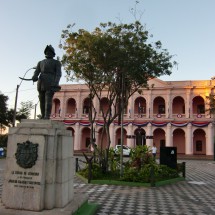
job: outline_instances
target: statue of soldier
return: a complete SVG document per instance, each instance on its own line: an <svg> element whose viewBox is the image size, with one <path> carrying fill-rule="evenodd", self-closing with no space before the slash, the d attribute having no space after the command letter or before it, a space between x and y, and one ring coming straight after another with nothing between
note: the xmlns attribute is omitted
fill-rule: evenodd
<svg viewBox="0 0 215 215"><path fill-rule="evenodd" d="M38 62L36 69L32 78L33 82L39 81L37 83L37 88L39 95L40 106L41 112L41 119L50 119L51 112L52 106L52 99L54 95L54 93L60 90L59 82L61 77L61 65L60 61L53 59L55 56L55 52L54 48L50 45L47 45L44 51L44 52L46 59L43 60Z"/></svg>

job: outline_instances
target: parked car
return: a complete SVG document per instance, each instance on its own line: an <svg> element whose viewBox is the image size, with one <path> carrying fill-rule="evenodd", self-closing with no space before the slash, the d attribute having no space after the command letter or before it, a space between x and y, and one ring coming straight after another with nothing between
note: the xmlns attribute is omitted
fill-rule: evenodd
<svg viewBox="0 0 215 215"><path fill-rule="evenodd" d="M127 147L129 146L123 145L123 155L125 156L129 156L131 152L131 148ZM116 145L114 151L115 153L119 153L120 148L121 150L121 145Z"/></svg>

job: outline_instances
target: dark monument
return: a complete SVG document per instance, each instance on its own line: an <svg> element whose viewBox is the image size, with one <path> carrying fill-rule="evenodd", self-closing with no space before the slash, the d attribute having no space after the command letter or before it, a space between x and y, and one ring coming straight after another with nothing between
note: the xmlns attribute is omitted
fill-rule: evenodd
<svg viewBox="0 0 215 215"><path fill-rule="evenodd" d="M160 164L162 165L166 165L171 168L176 169L177 167L177 147L160 147Z"/></svg>
<svg viewBox="0 0 215 215"><path fill-rule="evenodd" d="M74 171L73 140L71 132L67 130L63 122L51 120L37 120L23 119L17 126L9 129L8 138L8 145L5 171L2 190L2 194L0 197L0 214L9 214L13 215L22 214L29 214L31 210L35 214L60 214L64 215L73 214L81 205L87 201L87 197L82 193L78 196L74 194ZM61 75L61 64L58 60L54 60L55 52L52 46L50 45L45 48L44 52L47 58L39 62L32 79L20 78L23 80L29 80L38 81L38 88L42 118L49 119L51 112L53 94L60 89L59 82Z"/></svg>
<svg viewBox="0 0 215 215"><path fill-rule="evenodd" d="M34 82L38 81L37 86L37 87L39 94L40 105L41 113L41 118L44 119L49 119L50 117L52 106L52 99L54 95L54 93L60 90L59 82L61 77L61 63L57 60L53 59L55 56L55 52L54 48L50 45L47 45L44 51L44 52L46 59L43 60L38 62L36 69L32 78Z"/></svg>

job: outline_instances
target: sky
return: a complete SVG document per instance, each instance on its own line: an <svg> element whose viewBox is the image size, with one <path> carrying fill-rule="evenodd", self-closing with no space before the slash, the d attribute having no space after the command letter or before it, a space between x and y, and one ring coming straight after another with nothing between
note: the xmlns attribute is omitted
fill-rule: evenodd
<svg viewBox="0 0 215 215"><path fill-rule="evenodd" d="M135 18L131 11L136 8L136 19L139 19L153 37L152 41L160 40L164 48L168 50L170 54L174 56L173 60L177 61L178 67L174 68L170 76L161 76L160 79L164 81L197 80L208 80L215 75L215 15L214 11L215 5L215 0L138 0L137 5L135 0L30 0L0 0L0 26L1 30L0 37L0 91L9 97L8 108L14 108L14 105L17 85L20 85L18 93L18 107L20 107L20 103L31 100L34 104L38 104L38 95L35 83L24 81L21 83L19 77L23 77L26 72L26 78L31 78L35 67L40 60L44 59L44 50L46 46L50 44L55 48L56 56L61 58L64 53L63 50L58 48L60 42L62 30L66 29L66 25L75 23L74 30L85 29L92 32L101 22L130 23L134 22ZM72 82L67 82L65 76L65 72L62 67L62 76L60 84L72 84Z"/></svg>

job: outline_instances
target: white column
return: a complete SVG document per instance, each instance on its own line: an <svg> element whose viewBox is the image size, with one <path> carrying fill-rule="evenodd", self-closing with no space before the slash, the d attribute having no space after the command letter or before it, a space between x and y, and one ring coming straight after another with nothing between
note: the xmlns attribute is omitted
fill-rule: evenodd
<svg viewBox="0 0 215 215"><path fill-rule="evenodd" d="M185 154L193 154L193 138L192 129L192 125L190 123L187 125L186 136L186 141L185 150Z"/></svg>
<svg viewBox="0 0 215 215"><path fill-rule="evenodd" d="M66 104L65 97L65 91L64 91L60 101L60 106L61 110L60 115L61 118L65 118L66 110L66 106L65 102Z"/></svg>
<svg viewBox="0 0 215 215"><path fill-rule="evenodd" d="M128 105L128 113L127 113L130 118L133 118L134 116L134 100L133 102L134 96L133 95L129 98Z"/></svg>
<svg viewBox="0 0 215 215"><path fill-rule="evenodd" d="M186 95L185 106L185 114L186 118L190 118L194 115L192 114L193 112L192 107L191 94L191 90L189 87L186 91Z"/></svg>
<svg viewBox="0 0 215 215"><path fill-rule="evenodd" d="M95 143L98 148L99 144L99 134L96 130L95 135L95 140L96 138Z"/></svg>
<svg viewBox="0 0 215 215"><path fill-rule="evenodd" d="M208 126L208 129L206 137L206 155L214 155L214 126L211 122Z"/></svg>
<svg viewBox="0 0 215 215"><path fill-rule="evenodd" d="M147 129L146 136L153 136L152 133L152 127L151 123L149 123L148 122L147 127L146 131ZM153 139L146 139L146 144L149 148L149 146L152 147L153 145Z"/></svg>
<svg viewBox="0 0 215 215"><path fill-rule="evenodd" d="M130 137L131 138L127 138L127 144L130 148L134 148L135 147L134 144L134 139ZM133 128L132 124L129 124L128 127L128 134L129 136L133 135L132 132L132 128Z"/></svg>
<svg viewBox="0 0 215 215"><path fill-rule="evenodd" d="M165 112L166 118L170 118L170 114L172 111L171 112L172 108L172 105L170 104L171 100L171 90L169 90L167 94L167 98L165 102Z"/></svg>
<svg viewBox="0 0 215 215"><path fill-rule="evenodd" d="M114 140L114 125L112 122L110 125L110 129L109 127L110 131L110 140L111 142L110 147L114 148L115 147Z"/></svg>
<svg viewBox="0 0 215 215"><path fill-rule="evenodd" d="M153 107L152 94L152 90L148 90L148 97L146 103L147 104L146 111L146 118L151 118L149 117L153 118Z"/></svg>
<svg viewBox="0 0 215 215"><path fill-rule="evenodd" d="M115 148L116 142L116 133L114 128L113 137L113 145ZM114 125L114 127L115 127L115 126Z"/></svg>
<svg viewBox="0 0 215 215"><path fill-rule="evenodd" d="M61 116L62 118L66 117L67 107L67 99L68 99L65 94L65 93L64 91L62 102L60 105L61 105Z"/></svg>
<svg viewBox="0 0 215 215"><path fill-rule="evenodd" d="M81 103L81 94L80 90L77 94L76 101L76 105L77 111L75 112L75 116L76 118L80 118L82 114L83 109L83 105Z"/></svg>
<svg viewBox="0 0 215 215"><path fill-rule="evenodd" d="M81 134L80 136L80 128L79 123L76 123L75 126L74 142L74 150L80 150L81 149L81 145L80 140L81 142L80 138Z"/></svg>
<svg viewBox="0 0 215 215"><path fill-rule="evenodd" d="M165 133L166 137L166 146L173 146L173 138L172 131L172 127L170 123L167 124L166 135Z"/></svg>

